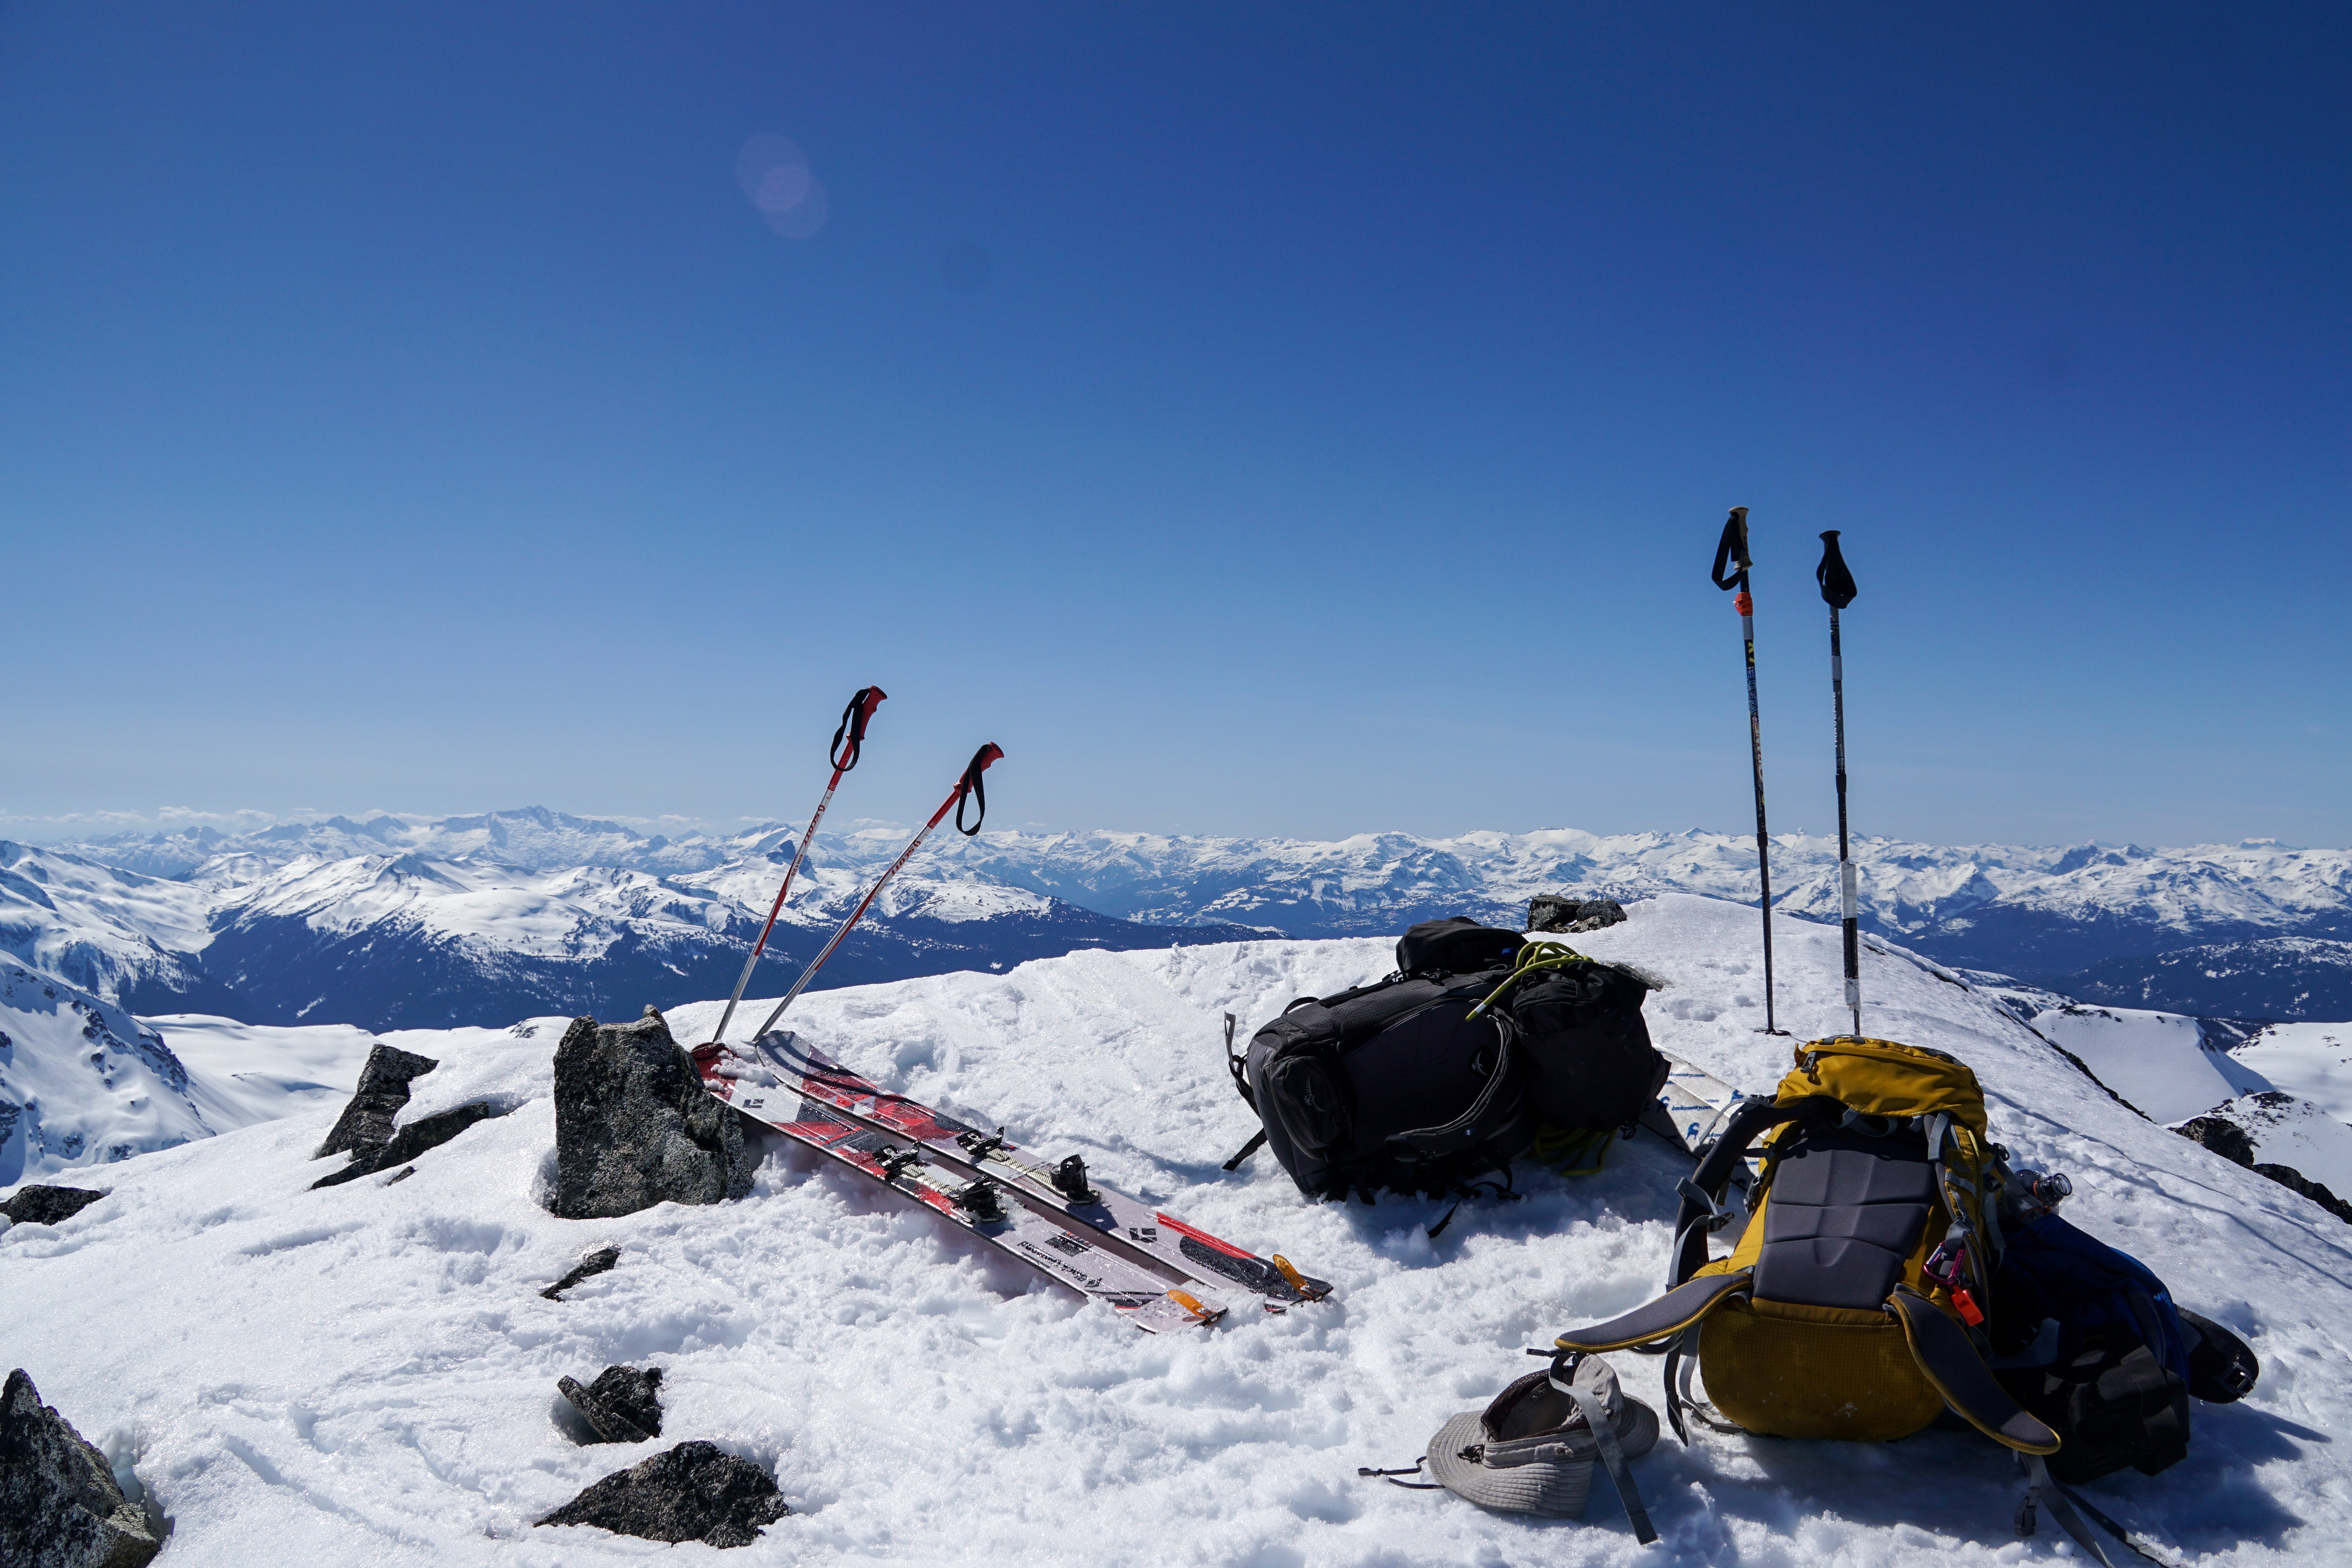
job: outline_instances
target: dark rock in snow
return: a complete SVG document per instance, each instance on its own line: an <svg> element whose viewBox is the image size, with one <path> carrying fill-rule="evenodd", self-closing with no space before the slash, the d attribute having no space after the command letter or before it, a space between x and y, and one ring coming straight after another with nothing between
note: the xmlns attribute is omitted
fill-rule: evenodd
<svg viewBox="0 0 2352 1568"><path fill-rule="evenodd" d="M552 1213L567 1218L609 1217L630 1214L666 1201L701 1205L740 1197L749 1192L757 1162L747 1149L737 1112L708 1095L686 1052L677 1045L658 1010L649 1006L635 1024L601 1026L592 1017L575 1018L557 1049L554 1060L557 1172Z"/></svg>
<svg viewBox="0 0 2352 1568"><path fill-rule="evenodd" d="M393 1138L396 1114L410 1100L409 1081L437 1068L437 1060L377 1043L371 1050L352 1098L329 1135L315 1152L314 1159L342 1152L364 1154L382 1149Z"/></svg>
<svg viewBox="0 0 2352 1568"><path fill-rule="evenodd" d="M2254 1164L2254 1146L2248 1133L2235 1123L2221 1116L2204 1115L2193 1119L2174 1129L2181 1135L2241 1165L2251 1167Z"/></svg>
<svg viewBox="0 0 2352 1568"><path fill-rule="evenodd" d="M789 1513L772 1478L761 1468L726 1454L709 1442L692 1440L595 1482L562 1507L534 1522L538 1525L588 1525L638 1538L670 1542L698 1541L715 1547L746 1546L756 1542L760 1529Z"/></svg>
<svg viewBox="0 0 2352 1568"><path fill-rule="evenodd" d="M373 1151L359 1150L349 1165L312 1184L313 1189L335 1185L412 1161L421 1154L446 1142L480 1121L505 1115L511 1107L499 1107L487 1100L477 1100L424 1118L398 1129L387 1142Z"/></svg>
<svg viewBox="0 0 2352 1568"><path fill-rule="evenodd" d="M0 1563L10 1568L141 1568L155 1556L162 1544L142 1509L124 1497L105 1458L55 1409L43 1405L26 1372L17 1368L0 1389Z"/></svg>
<svg viewBox="0 0 2352 1568"><path fill-rule="evenodd" d="M1604 898L1580 901L1559 895L1538 895L1530 900L1527 930L1530 933L1580 933L1623 922L1628 918L1622 905L1616 900Z"/></svg>
<svg viewBox="0 0 2352 1568"><path fill-rule="evenodd" d="M659 1368L635 1369L625 1365L612 1365L585 1388L569 1375L559 1379L559 1390L605 1442L635 1443L660 1436L661 1412L657 1392L662 1374Z"/></svg>
<svg viewBox="0 0 2352 1568"><path fill-rule="evenodd" d="M562 1299L562 1293L586 1279L612 1268L616 1265L619 1254L617 1247L608 1247L585 1255L581 1262L553 1284L541 1292L543 1299L557 1300Z"/></svg>
<svg viewBox="0 0 2352 1568"><path fill-rule="evenodd" d="M2179 1126L2175 1131L2215 1152L2308 1198L2339 1218L2352 1224L2352 1203L2337 1197L2323 1184L2309 1180L2294 1168L2277 1163L2256 1163L2256 1148L2247 1131L2225 1118L2211 1114L2197 1117Z"/></svg>
<svg viewBox="0 0 2352 1568"><path fill-rule="evenodd" d="M107 1194L103 1192L51 1185L31 1184L20 1188L5 1204L0 1204L0 1212L15 1224L25 1225L53 1225L60 1223Z"/></svg>
<svg viewBox="0 0 2352 1568"><path fill-rule="evenodd" d="M2256 1163L2252 1166L2254 1172L2310 1199L2339 1218L2352 1224L2352 1204L2337 1197L2323 1184L2308 1179L2294 1168L2274 1163Z"/></svg>

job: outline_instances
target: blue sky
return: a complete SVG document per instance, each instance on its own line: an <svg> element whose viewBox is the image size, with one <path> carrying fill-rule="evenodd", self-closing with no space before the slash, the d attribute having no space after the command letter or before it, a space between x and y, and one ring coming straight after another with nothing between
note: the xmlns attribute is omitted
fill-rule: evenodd
<svg viewBox="0 0 2352 1568"><path fill-rule="evenodd" d="M2352 726L2339 631L2347 578L2352 24L2317 7L670 5L0 8L0 454L13 659L0 832L54 838L103 813L461 812L520 805L717 823L805 812L840 703L866 681L890 690L849 810L900 819L926 812L980 740L1001 742L992 824L1329 837L1369 829L1742 827L1750 818L1737 617L1705 576L1727 506L1753 509L1767 758L1776 827L1832 828L1825 613L1811 584L1820 529L1842 528L1863 595L1846 616L1856 827L1931 839L2352 842Z"/></svg>

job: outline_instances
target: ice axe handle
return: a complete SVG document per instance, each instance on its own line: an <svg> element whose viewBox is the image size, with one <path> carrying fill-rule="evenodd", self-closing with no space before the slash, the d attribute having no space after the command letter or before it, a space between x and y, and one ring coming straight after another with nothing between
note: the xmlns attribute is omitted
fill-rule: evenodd
<svg viewBox="0 0 2352 1568"><path fill-rule="evenodd" d="M1831 530L1820 534L1824 545L1822 559L1817 567L1816 577L1823 600L1834 610L1842 610L1852 603L1858 594L1855 583L1843 557L1839 542L1840 531Z"/></svg>
<svg viewBox="0 0 2352 1568"><path fill-rule="evenodd" d="M1748 551L1747 523L1747 507L1733 507L1721 535L1712 572L1712 580L1719 589L1727 591L1742 586L1752 564ZM1727 575L1727 567L1735 563L1738 570Z"/></svg>

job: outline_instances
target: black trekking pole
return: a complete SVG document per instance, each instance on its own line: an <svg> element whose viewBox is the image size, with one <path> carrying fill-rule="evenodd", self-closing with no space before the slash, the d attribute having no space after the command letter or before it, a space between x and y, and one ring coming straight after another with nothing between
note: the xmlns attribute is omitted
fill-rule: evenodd
<svg viewBox="0 0 2352 1568"><path fill-rule="evenodd" d="M1843 717L1840 612L1856 598L1858 590L1839 547L1840 530L1822 532L1825 550L1815 576L1830 612L1830 642L1835 731L1836 786L1840 847L1840 869L1845 998L1852 1014L1854 1036L1862 1036L1858 952L1858 872L1851 858L1848 833L1848 779Z"/></svg>
<svg viewBox="0 0 2352 1568"><path fill-rule="evenodd" d="M802 993L870 906L882 889L911 858L932 829L953 809L957 830L968 836L976 835L984 820L986 805L982 773L1005 753L992 742L979 747L947 799L910 840L894 862L869 886L863 898L756 1031L754 1040L766 1036L795 998ZM978 810L969 827L963 825L963 806L968 795Z"/></svg>
<svg viewBox="0 0 2352 1568"><path fill-rule="evenodd" d="M710 1043L719 1043L744 993L819 825L844 774L856 766L868 721L886 695L879 687L866 687L856 691L845 710L828 754L834 772L823 795L800 838L793 858L762 929L742 969Z"/></svg>
<svg viewBox="0 0 2352 1568"><path fill-rule="evenodd" d="M1711 575L1718 589L1738 592L1735 604L1742 621L1751 741L1761 900L1764 973L1767 994L1767 1023L1763 1033L1786 1035L1775 1026L1773 990L1771 900L1769 887L1769 842L1761 760L1760 721L1757 686L1752 596L1748 581L1752 563L1748 548L1747 507L1733 507L1723 530ZM1727 576L1727 565L1736 564L1737 571Z"/></svg>

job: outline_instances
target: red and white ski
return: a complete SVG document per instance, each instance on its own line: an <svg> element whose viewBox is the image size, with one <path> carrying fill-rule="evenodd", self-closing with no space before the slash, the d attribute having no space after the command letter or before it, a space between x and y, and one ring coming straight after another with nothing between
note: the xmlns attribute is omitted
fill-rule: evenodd
<svg viewBox="0 0 2352 1568"><path fill-rule="evenodd" d="M1078 1289L1060 1263L1074 1242L1143 1273L1181 1303L1192 1300L1219 1312L1239 1289L1272 1311L1328 1296L1331 1287L1302 1274L1282 1258L1263 1258L1093 1180L1075 1156L1053 1166L1032 1161L999 1132L989 1134L902 1095L889 1093L785 1032L766 1035L752 1047L730 1047L703 1068L706 1086L718 1097L803 1142L854 1152L860 1137L875 1152L908 1144L931 1172L930 1197L899 1173L891 1184L954 1216L965 1216L955 1194L977 1187L992 1192L1008 1212L1016 1210L1053 1227L1061 1237L1048 1256L1017 1253L1064 1284ZM950 1173L963 1184L956 1188L939 1182L937 1173ZM871 1160L858 1167L879 1177L882 1166Z"/></svg>
<svg viewBox="0 0 2352 1568"><path fill-rule="evenodd" d="M1010 1200L1005 1188L995 1181L965 1179L934 1161L911 1140L876 1130L775 1080L777 1076L730 1052L699 1067L708 1091L784 1135L929 1207L944 1219L1075 1294L1110 1305L1139 1328L1153 1332L1213 1323L1231 1309L1222 1295L1202 1289L1185 1289L1033 1206Z"/></svg>

